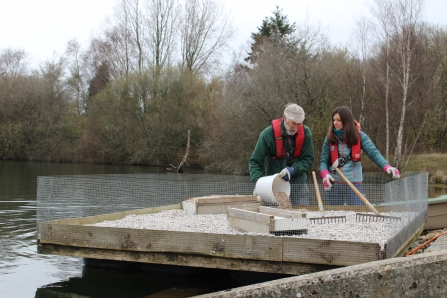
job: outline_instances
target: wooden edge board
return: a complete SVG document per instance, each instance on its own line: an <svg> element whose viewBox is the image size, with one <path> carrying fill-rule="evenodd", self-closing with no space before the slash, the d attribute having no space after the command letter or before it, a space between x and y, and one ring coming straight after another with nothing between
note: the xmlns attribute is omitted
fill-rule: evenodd
<svg viewBox="0 0 447 298"><path fill-rule="evenodd" d="M66 256L81 258L89 258L109 260L171 265L209 268L248 271L298 275L307 274L332 269L339 268L340 266L277 261L255 260L246 259L226 258L211 256L184 254L149 252L121 251L97 248L71 247L60 245L37 243L37 249L39 254Z"/></svg>
<svg viewBox="0 0 447 298"><path fill-rule="evenodd" d="M259 208L259 212L261 213L288 218L304 218L306 217L306 213L301 212L297 211L287 210L269 207L264 206L260 206Z"/></svg>
<svg viewBox="0 0 447 298"><path fill-rule="evenodd" d="M271 225L271 230L274 231L278 231L297 230L308 230L309 224L309 220L306 218L274 218Z"/></svg>
<svg viewBox="0 0 447 298"><path fill-rule="evenodd" d="M260 202L245 202L243 203L237 203L225 205L201 205L197 206L197 209L195 214L225 214L227 213L229 208L234 208L247 210L256 212L260 206Z"/></svg>
<svg viewBox="0 0 447 298"><path fill-rule="evenodd" d="M283 237L283 261L291 261L307 263L348 266L373 261L381 260L381 248L379 243L328 240L300 238L300 241L296 241L293 237Z"/></svg>
<svg viewBox="0 0 447 298"><path fill-rule="evenodd" d="M211 197L205 197L191 198L184 201L187 202L193 202L199 204L197 205L204 204L217 204L228 203L249 202L257 202L258 200L257 196L252 195L250 196L239 196L235 195L237 196L233 196ZM190 199L195 199L193 200Z"/></svg>
<svg viewBox="0 0 447 298"><path fill-rule="evenodd" d="M269 225L274 217L273 215L263 214L264 213L255 212L247 210L234 208L229 208L228 210L228 214L234 217L235 217L255 222L262 224Z"/></svg>
<svg viewBox="0 0 447 298"><path fill-rule="evenodd" d="M40 243L60 245L71 247L85 247L115 250L125 250L147 252L163 252L207 255L211 254L229 258L239 258L282 261L282 239L268 235L268 229L266 235L245 235L223 234L188 232L177 231L157 230L135 229L110 227L59 225L41 223L39 227L39 233L38 238Z"/></svg>
<svg viewBox="0 0 447 298"><path fill-rule="evenodd" d="M228 215L227 218L229 227L242 232L250 232L255 233L270 234L272 231L271 225L257 222L250 221L250 220L230 215Z"/></svg>
<svg viewBox="0 0 447 298"><path fill-rule="evenodd" d="M420 235L424 229L424 226L421 226L418 230L414 232L412 236L404 243L402 245L391 257L393 258L397 256L402 255L407 252L408 248L415 242Z"/></svg>
<svg viewBox="0 0 447 298"><path fill-rule="evenodd" d="M365 206L356 206L334 205L324 205L324 210L327 211L345 211L366 212L370 212L370 210ZM293 209L306 209L309 211L319 211L319 209L318 205L295 205L294 204ZM386 206L374 205L374 206L380 213L385 212L387 212L394 209L391 208Z"/></svg>

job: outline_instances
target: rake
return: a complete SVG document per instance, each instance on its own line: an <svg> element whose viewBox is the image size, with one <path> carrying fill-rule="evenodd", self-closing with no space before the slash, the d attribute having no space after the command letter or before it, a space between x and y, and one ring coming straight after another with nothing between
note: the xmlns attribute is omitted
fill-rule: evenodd
<svg viewBox="0 0 447 298"><path fill-rule="evenodd" d="M356 222L387 222L401 221L401 217L390 216L386 216L382 215L374 208L363 194L350 182L340 170L336 167L335 169L337 172L345 181L351 188L374 214L360 213L356 213Z"/></svg>
<svg viewBox="0 0 447 298"><path fill-rule="evenodd" d="M309 218L309 221L314 224L337 223L345 223L346 221L346 216L324 216L324 211L324 210L319 190L315 173L313 170L312 173L316 193L319 209L319 210L323 215L322 217Z"/></svg>

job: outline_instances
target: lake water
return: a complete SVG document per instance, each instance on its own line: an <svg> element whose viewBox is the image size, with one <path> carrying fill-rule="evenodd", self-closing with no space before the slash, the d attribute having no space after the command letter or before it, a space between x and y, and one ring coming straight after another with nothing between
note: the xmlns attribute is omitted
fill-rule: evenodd
<svg viewBox="0 0 447 298"><path fill-rule="evenodd" d="M168 172L163 168L158 168L138 166L122 166L56 163L0 161L0 298L60 297L158 297L155 293L160 292L166 293L162 297L183 297L217 291L240 286L227 272L217 271L209 272L205 275L181 276L122 271L84 266L83 260L78 258L50 255L37 254L36 216L37 176L67 175L108 174L128 174ZM191 168L187 173L194 172Z"/></svg>
<svg viewBox="0 0 447 298"><path fill-rule="evenodd" d="M165 168L160 168L137 166L123 166L57 163L0 161L0 298L52 297L127 297L184 297L223 290L240 286L226 271L207 271L205 275L181 276L124 271L84 266L83 259L51 255L42 255L37 253L36 214L37 176L67 175L112 174L162 173L167 172ZM443 188L438 191L434 190L430 192L430 196L438 196L447 193L447 189ZM204 171L187 169L188 174L198 174Z"/></svg>

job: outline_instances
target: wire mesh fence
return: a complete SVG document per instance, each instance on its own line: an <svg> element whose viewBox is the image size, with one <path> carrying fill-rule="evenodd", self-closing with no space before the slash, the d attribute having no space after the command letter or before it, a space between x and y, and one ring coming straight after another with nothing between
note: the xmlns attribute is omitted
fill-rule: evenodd
<svg viewBox="0 0 447 298"><path fill-rule="evenodd" d="M273 181L261 186L272 191L273 197L266 198L255 193L259 186L251 182L247 176L189 174L141 174L38 177L37 206L38 233L40 242L82 248L90 248L122 251L170 253L210 256L227 259L245 259L265 261L311 263L315 264L348 265L396 256L421 229L426 220L428 184L428 173L406 172L397 180L392 180L382 173L365 173L360 193L371 205L372 209L346 184L337 185L329 191L325 191L321 182L315 186L311 178L304 184L292 184L275 188ZM276 200L278 192L284 191L290 199L289 206L284 207ZM260 266L253 270L268 272L272 266ZM169 263L166 259L162 261L146 260L142 257L141 262ZM283 268L281 273L294 273L292 269ZM197 266L208 266L202 259L202 264ZM190 265L194 267L194 260L190 260ZM321 197L321 207L317 197Z"/></svg>

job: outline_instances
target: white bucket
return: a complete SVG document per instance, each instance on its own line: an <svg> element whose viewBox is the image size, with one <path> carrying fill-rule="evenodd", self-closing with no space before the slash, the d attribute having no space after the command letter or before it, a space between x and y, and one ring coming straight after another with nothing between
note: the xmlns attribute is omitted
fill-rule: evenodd
<svg viewBox="0 0 447 298"><path fill-rule="evenodd" d="M262 201L266 203L277 203L273 193L279 192L283 192L290 196L290 183L282 179L278 173L274 175L266 176L259 178L256 184L255 191L254 191L256 195L261 197Z"/></svg>

